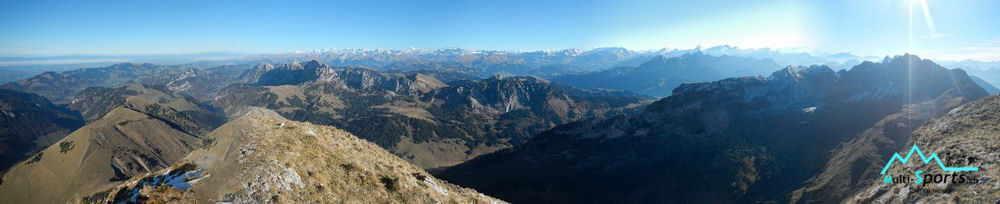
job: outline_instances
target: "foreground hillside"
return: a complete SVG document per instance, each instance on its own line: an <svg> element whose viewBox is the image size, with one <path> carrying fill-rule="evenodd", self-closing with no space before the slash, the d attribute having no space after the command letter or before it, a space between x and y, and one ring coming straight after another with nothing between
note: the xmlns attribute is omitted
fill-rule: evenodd
<svg viewBox="0 0 1000 204"><path fill-rule="evenodd" d="M892 153L884 154L880 161L888 161L893 153L905 154L915 145L920 147L924 155L937 154L947 166L963 166L979 167L977 172L943 172L936 162L927 163L915 162L911 165L901 165L897 163L887 170L891 175L895 172L909 174L922 169L922 175L949 174L955 173L963 175L954 180L946 179L936 182L928 180L926 185L909 183L883 184L881 175L871 175L856 179L868 182L860 188L855 188L854 194L844 201L850 203L869 203L874 202L889 203L993 203L1000 200L1000 182L994 176L999 175L1000 157L1000 122L1000 97L994 96L966 104L949 112L944 116L933 120L917 129L912 136L899 142L900 148L894 149ZM886 164L882 163L877 165L868 165L867 169L881 170Z"/></svg>
<svg viewBox="0 0 1000 204"><path fill-rule="evenodd" d="M283 118L276 112L261 108L250 108L238 118L218 128L207 136L213 141L207 148L196 150L171 168L134 178L101 194L107 201L150 202L212 203L216 202L255 203L267 202L294 203L496 203L504 202L434 178L419 168L370 143L339 129L302 122L294 122ZM90 201L101 200L93 197Z"/></svg>
<svg viewBox="0 0 1000 204"><path fill-rule="evenodd" d="M61 140L14 166L3 175L3 183L0 183L0 198L6 202L23 203L61 203L96 193L138 174L153 172L170 166L193 150L206 144L206 140L201 136L221 124L222 117L204 117L205 112L185 110L183 104L191 104L191 101L181 102L176 101L177 97L172 95L156 95L164 98L153 98L138 93L160 92L146 89L139 84L126 87L137 95L125 96L120 103L98 119L76 130ZM157 101L174 101L163 105Z"/></svg>

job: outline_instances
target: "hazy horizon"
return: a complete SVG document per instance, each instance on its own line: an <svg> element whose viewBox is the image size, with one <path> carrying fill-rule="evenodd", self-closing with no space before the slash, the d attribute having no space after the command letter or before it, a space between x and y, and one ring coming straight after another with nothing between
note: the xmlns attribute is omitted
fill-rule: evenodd
<svg viewBox="0 0 1000 204"><path fill-rule="evenodd" d="M219 52L251 54L271 54L330 48L353 48L402 50L412 48L429 50L449 48L463 48L479 50L536 50L589 49L603 47L623 47L634 51L665 48L684 49L728 45L744 48L773 48L820 53L846 52L862 56L879 56L910 53L933 59L1000 61L1000 28L994 25L1000 14L989 9L1000 6L996 1L964 1L960 2L929 0L814 2L773 0L760 2L728 2L700 3L696 1L662 2L651 1L605 2L556 1L550 2L517 1L513 2L452 1L408 2L377 1L373 2L199 2L195 1L157 2L57 2L41 1L0 3L0 28L7 31L0 35L0 56L11 57L141 55L176 55Z"/></svg>
<svg viewBox="0 0 1000 204"><path fill-rule="evenodd" d="M949 62L974 61L992 63L1000 62L1000 60L954 59L942 59L931 57L926 57L920 53L910 53L906 52L896 53L889 53L881 55L860 55L849 52L820 52L798 48L772 48L768 47L758 48L746 48L729 45L722 45L708 46L700 45L692 48L673 48L643 49L639 50L619 47L572 48L531 50L519 49L504 50L478 49L456 47L429 49L416 48L402 49L367 48L320 48L308 50L292 50L283 52L263 53L217 52L182 53L176 54L121 55L66 55L44 56L0 56L0 66L25 66L48 65L97 65L119 63L143 63L166 64L183 64L224 60L233 60L246 59L258 56L264 56L304 54L318 52L358 50L366 50L370 51L377 50L402 51L412 50L427 51L440 51L450 49L460 49L474 51L538 52L556 52L576 49L582 51L591 51L606 48L622 48L637 52L676 51L687 51L702 50L727 46L735 49L748 50L767 50L787 54L804 53L820 58L844 53L854 55L856 60L879 60L883 57L889 57L912 54L936 61ZM796 64L800 65L810 65L808 64Z"/></svg>

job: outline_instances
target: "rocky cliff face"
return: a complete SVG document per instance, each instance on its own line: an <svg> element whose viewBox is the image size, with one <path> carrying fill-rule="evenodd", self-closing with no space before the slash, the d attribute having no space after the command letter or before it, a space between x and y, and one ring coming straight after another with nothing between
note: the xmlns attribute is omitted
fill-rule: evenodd
<svg viewBox="0 0 1000 204"><path fill-rule="evenodd" d="M404 95L422 93L437 88L443 87L447 85L433 77L418 73L413 74L384 72L358 67L334 68L314 60L299 64L281 64L276 67L269 64L259 64L255 68L244 73L241 78L249 84L260 86L298 85L308 82L321 83L343 89L374 92L381 91L388 91L390 95L400 94Z"/></svg>
<svg viewBox="0 0 1000 204"><path fill-rule="evenodd" d="M84 201L131 202L171 202L194 203L233 202L239 203L280 202L303 203L323 202L402 203L501 203L504 202L439 180L413 165L372 144L336 128L308 123L290 121L270 110L259 108L250 108L241 116L217 129L207 136L213 141L209 147L195 151L169 169L136 177L103 193L80 199Z"/></svg>
<svg viewBox="0 0 1000 204"><path fill-rule="evenodd" d="M438 175L455 183L472 187L512 202L553 202L557 201L602 202L731 202L769 201L785 202L796 187L820 171L836 145L855 137L890 115L900 112L907 106L934 100L947 102L971 100L987 95L960 70L948 70L910 54L889 59L879 63L865 63L850 70L835 72L823 66L791 67L775 72L769 77L749 77L733 78L707 83L684 84L675 89L673 95L653 103L642 113L634 117L618 117L602 120L586 120L556 127L537 136L519 147L478 158L460 165L442 170Z"/></svg>
<svg viewBox="0 0 1000 204"><path fill-rule="evenodd" d="M231 84L240 83L242 79L239 76L251 67L247 65L224 65L208 69L188 69L184 72L178 75L174 75L166 81L152 84L150 85L162 85L172 92L192 97L200 102L212 100L220 94L219 91Z"/></svg>

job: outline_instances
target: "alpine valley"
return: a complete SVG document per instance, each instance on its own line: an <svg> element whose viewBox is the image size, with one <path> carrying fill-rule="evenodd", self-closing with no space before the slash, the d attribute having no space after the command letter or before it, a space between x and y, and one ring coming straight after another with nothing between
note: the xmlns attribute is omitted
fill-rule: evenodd
<svg viewBox="0 0 1000 204"><path fill-rule="evenodd" d="M0 88L0 203L595 203L775 203L996 201L1000 196L995 178L998 101L991 81L911 54L873 58L842 53L825 55L719 46L703 48L636 51L622 48L572 49L553 51L331 49L178 64L126 63L39 73L3 84ZM981 159L965 163L982 169L972 174L980 183L927 187L880 184L880 169L895 154L915 145L948 159L972 154ZM902 171L913 166L898 165L891 170Z"/></svg>

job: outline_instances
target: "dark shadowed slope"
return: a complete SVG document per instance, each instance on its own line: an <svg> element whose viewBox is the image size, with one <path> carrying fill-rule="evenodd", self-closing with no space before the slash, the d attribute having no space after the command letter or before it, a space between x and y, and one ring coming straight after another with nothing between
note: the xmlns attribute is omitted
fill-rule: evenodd
<svg viewBox="0 0 1000 204"><path fill-rule="evenodd" d="M787 195L822 169L836 145L853 138L886 117L901 111L905 105L932 101L970 100L987 95L960 70L949 70L910 54L885 60L880 63L865 62L848 71L835 72L825 67L791 67L775 72L767 78L759 77L732 78L708 83L686 84L676 88L673 95L653 103L642 113L634 117L618 117L602 120L587 120L560 126L536 136L523 145L479 158L441 171L436 175L460 185L472 187L491 195L516 203L575 202L594 203L623 202L653 203L674 202L787 202Z"/></svg>
<svg viewBox="0 0 1000 204"><path fill-rule="evenodd" d="M970 75L971 79L978 85L989 93L992 94L996 94L1000 93L1000 89L987 82L982 79L975 76Z"/></svg>
<svg viewBox="0 0 1000 204"><path fill-rule="evenodd" d="M941 115L975 98L957 96L953 93L944 93L938 98L917 104L909 105L899 112L886 117L854 138L836 147L828 162L819 173L805 182L805 186L790 194L790 201L806 203L840 201L852 193L869 185L880 174L881 168L893 153L907 145L910 136L916 128Z"/></svg>
<svg viewBox="0 0 1000 204"><path fill-rule="evenodd" d="M56 106L40 96L32 94L0 89L0 172L4 172L9 167L17 162L26 159L29 153L48 147L78 128L84 125L84 122L78 114L64 108Z"/></svg>
<svg viewBox="0 0 1000 204"><path fill-rule="evenodd" d="M942 183L933 183L929 182L925 185L911 184L899 184L889 185L881 183L881 175L877 173L858 178L868 184L855 189L854 193L844 201L850 203L869 203L873 202L898 203L993 203L1000 199L1000 181L994 178L1000 174L999 162L1000 154L1000 124L1000 97L993 96L966 104L949 112L942 117L933 120L917 129L911 137L895 141L896 148L876 159L880 164L867 166L863 169L876 169L880 171L893 153L906 154L916 144L924 155L937 154L942 162L951 167L979 167L977 172L943 172L935 161L927 164L911 159L912 165L893 165L886 172L893 175L912 174L920 169L924 171L921 175L961 173L965 176Z"/></svg>
<svg viewBox="0 0 1000 204"><path fill-rule="evenodd" d="M765 75L782 67L771 60L765 60L746 57L720 56L705 55L700 52L695 52L676 57L657 56L638 66L632 67L619 67L597 72L578 74L569 74L550 77L553 81L583 88L619 89L656 97L664 97L670 95L672 90L683 83L702 82L712 81L730 77Z"/></svg>

